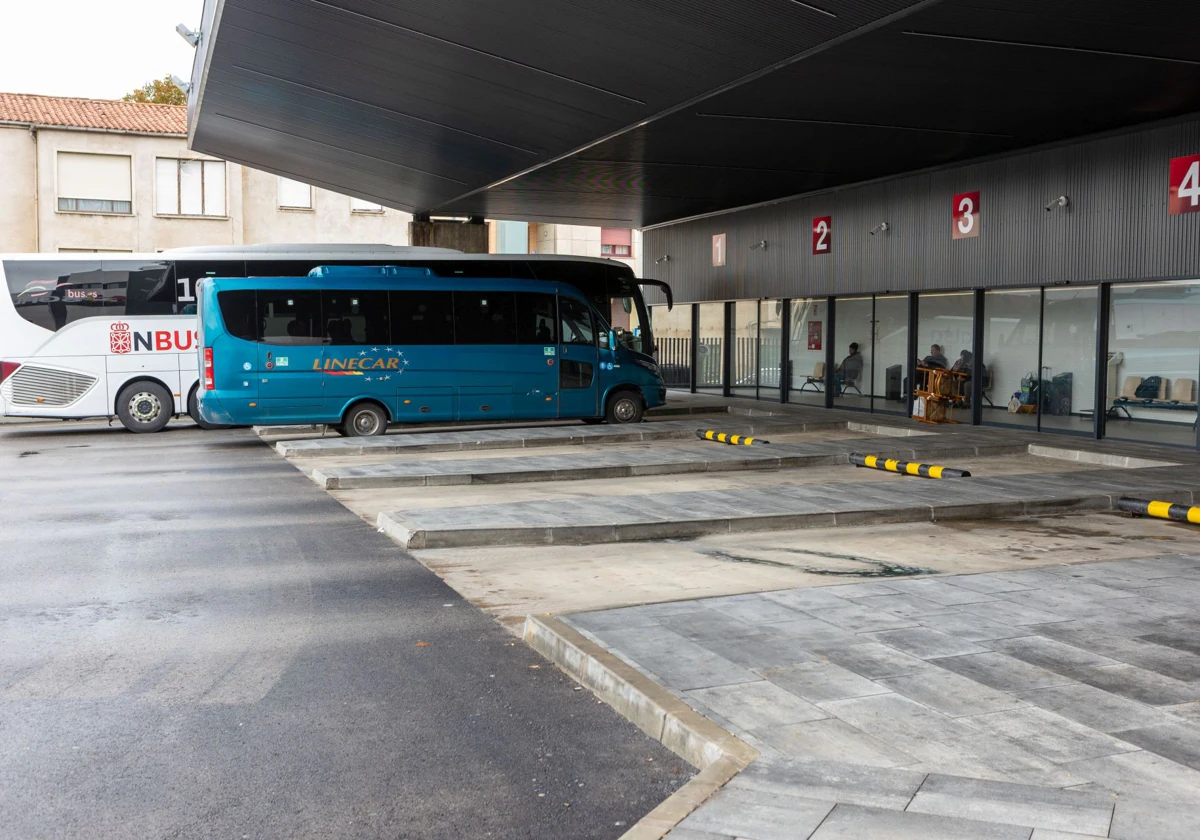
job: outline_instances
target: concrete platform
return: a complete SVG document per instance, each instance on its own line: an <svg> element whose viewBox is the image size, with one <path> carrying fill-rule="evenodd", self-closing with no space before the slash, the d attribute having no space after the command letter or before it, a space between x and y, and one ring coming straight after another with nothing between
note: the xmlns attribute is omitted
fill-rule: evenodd
<svg viewBox="0 0 1200 840"><path fill-rule="evenodd" d="M1197 484L1190 470L1182 472L1171 466L1119 472L1108 468L1049 474L937 481L914 479L884 485L874 482L778 486L771 489L684 492L634 496L506 503L409 511L381 511L377 526L407 549L500 545L581 544L692 537L736 532L954 519L985 519L1077 510L1112 510L1120 495L1135 494L1193 505Z"/></svg>
<svg viewBox="0 0 1200 840"><path fill-rule="evenodd" d="M693 439L698 426L695 420L668 420L628 425L566 425L493 428L476 430L415 433L365 438L326 438L277 441L276 450L285 457L344 457L350 455L382 455L416 452L436 452L493 449L517 449L549 446L611 444ZM722 419L724 428L739 434L767 437L772 433L782 434L828 429L846 429L846 421L833 418L813 420L789 417Z"/></svg>
<svg viewBox="0 0 1200 840"><path fill-rule="evenodd" d="M964 446L959 442L931 436L919 439L926 445L897 445L897 438L849 434L826 440L746 446L697 441L657 447L651 451L607 449L585 453L472 460L401 460L362 465L349 464L315 468L311 477L325 489L352 489L557 481L748 470L774 470L848 463L848 451L857 449L900 459L954 458L969 455L1003 456L1027 453L1028 446L998 440L993 446Z"/></svg>
<svg viewBox="0 0 1200 840"><path fill-rule="evenodd" d="M1200 631L1200 556L1182 555L985 574L851 584L641 606L566 616L568 630L599 646L596 662L609 655L658 685L641 693L667 708L677 700L703 716L726 731L725 741L760 754L689 814L685 807L669 837L688 840L740 837L853 838L857 840L1020 838L1027 840L1194 840L1200 833Z"/></svg>

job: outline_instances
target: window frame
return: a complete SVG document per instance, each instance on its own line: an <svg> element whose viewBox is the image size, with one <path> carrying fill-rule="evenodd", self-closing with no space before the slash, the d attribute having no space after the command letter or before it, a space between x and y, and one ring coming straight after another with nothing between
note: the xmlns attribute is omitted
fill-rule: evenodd
<svg viewBox="0 0 1200 840"><path fill-rule="evenodd" d="M315 212L314 206L315 199L312 185L303 182L296 179L281 175L277 175L276 191L277 207L278 210L291 212ZM281 189L284 181L288 181L306 187L308 191L308 205L298 205L284 204Z"/></svg>
<svg viewBox="0 0 1200 840"><path fill-rule="evenodd" d="M183 158L164 156L154 156L154 193L155 209L154 213L155 217L220 220L228 220L228 161L203 158ZM201 164L200 188L201 192L201 206L202 210L201 214L183 213L182 166L183 162L197 162ZM168 212L163 210L160 205L158 185L158 167L160 161L171 161L175 163L176 187L176 207L179 212ZM221 181L222 185L224 213L212 214L203 212L207 205L205 167L209 164L219 164L223 169Z"/></svg>
<svg viewBox="0 0 1200 840"><path fill-rule="evenodd" d="M364 199L360 199L350 195L350 210L351 214L375 215L382 215L386 209L382 204L375 202L369 202ZM354 206L356 201L372 205L370 208Z"/></svg>
<svg viewBox="0 0 1200 840"><path fill-rule="evenodd" d="M54 212L60 214L74 214L129 217L135 215L134 208L137 200L135 179L133 177L133 154L126 154L96 151L87 149L62 148L54 150L54 193L55 197ZM124 158L128 165L129 193L129 211L113 210L93 210L73 208L63 209L62 201L105 201L111 204L126 203L125 199L85 199L61 195L60 172L60 157L65 154L69 155Z"/></svg>

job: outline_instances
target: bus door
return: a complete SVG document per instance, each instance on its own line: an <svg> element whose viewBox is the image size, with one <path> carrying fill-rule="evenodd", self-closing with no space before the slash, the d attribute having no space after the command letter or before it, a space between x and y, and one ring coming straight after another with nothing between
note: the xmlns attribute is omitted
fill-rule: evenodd
<svg viewBox="0 0 1200 840"><path fill-rule="evenodd" d="M513 356L514 392L513 400L514 416L519 419L544 419L557 418L559 409L559 356L557 303L555 294L518 292L516 296L517 330L517 342Z"/></svg>
<svg viewBox="0 0 1200 840"><path fill-rule="evenodd" d="M320 315L320 295L318 291L258 289L257 303L262 339L258 347L258 372L260 406L268 417L283 419L290 416L309 416L322 407L324 399L323 333Z"/></svg>
<svg viewBox="0 0 1200 840"><path fill-rule="evenodd" d="M340 415L351 402L360 398L376 399L394 413L395 397L407 359L399 347L392 344L388 292L384 290L356 290L328 289L321 292L321 333L325 345L321 367L324 378L324 396L326 407L330 413Z"/></svg>
<svg viewBox="0 0 1200 840"><path fill-rule="evenodd" d="M599 416L599 355L596 337L596 326L589 307L581 301L567 297L559 297L560 331L559 360L558 364L560 389L559 404L559 416L563 418Z"/></svg>

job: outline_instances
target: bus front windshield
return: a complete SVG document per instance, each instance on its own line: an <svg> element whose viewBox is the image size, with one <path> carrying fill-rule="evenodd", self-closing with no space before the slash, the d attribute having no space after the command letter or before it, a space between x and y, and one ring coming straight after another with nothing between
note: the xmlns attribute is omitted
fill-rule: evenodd
<svg viewBox="0 0 1200 840"><path fill-rule="evenodd" d="M650 330L650 321L641 295L635 296L614 296L610 298L609 319L611 327L616 334L618 343L635 352L651 356L654 350L652 336Z"/></svg>

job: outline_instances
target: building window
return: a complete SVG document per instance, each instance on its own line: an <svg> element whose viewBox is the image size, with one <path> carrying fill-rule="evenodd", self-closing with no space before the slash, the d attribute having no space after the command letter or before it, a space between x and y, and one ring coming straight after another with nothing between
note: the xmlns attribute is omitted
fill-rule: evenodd
<svg viewBox="0 0 1200 840"><path fill-rule="evenodd" d="M57 157L57 205L60 212L68 212L132 214L131 161L130 156L65 152L58 152Z"/></svg>
<svg viewBox="0 0 1200 840"><path fill-rule="evenodd" d="M280 176L278 180L278 204L280 208L289 209L299 209L312 210L312 188L307 184Z"/></svg>
<svg viewBox="0 0 1200 840"><path fill-rule="evenodd" d="M156 212L161 215L212 216L224 217L226 213L225 172L225 161L169 159L161 158L156 160Z"/></svg>
<svg viewBox="0 0 1200 840"><path fill-rule="evenodd" d="M601 256L609 257L628 258L632 257L632 231L628 229L601 228Z"/></svg>
<svg viewBox="0 0 1200 840"><path fill-rule="evenodd" d="M351 200L351 211L355 213L382 213L384 209L381 204L375 203L352 197Z"/></svg>

